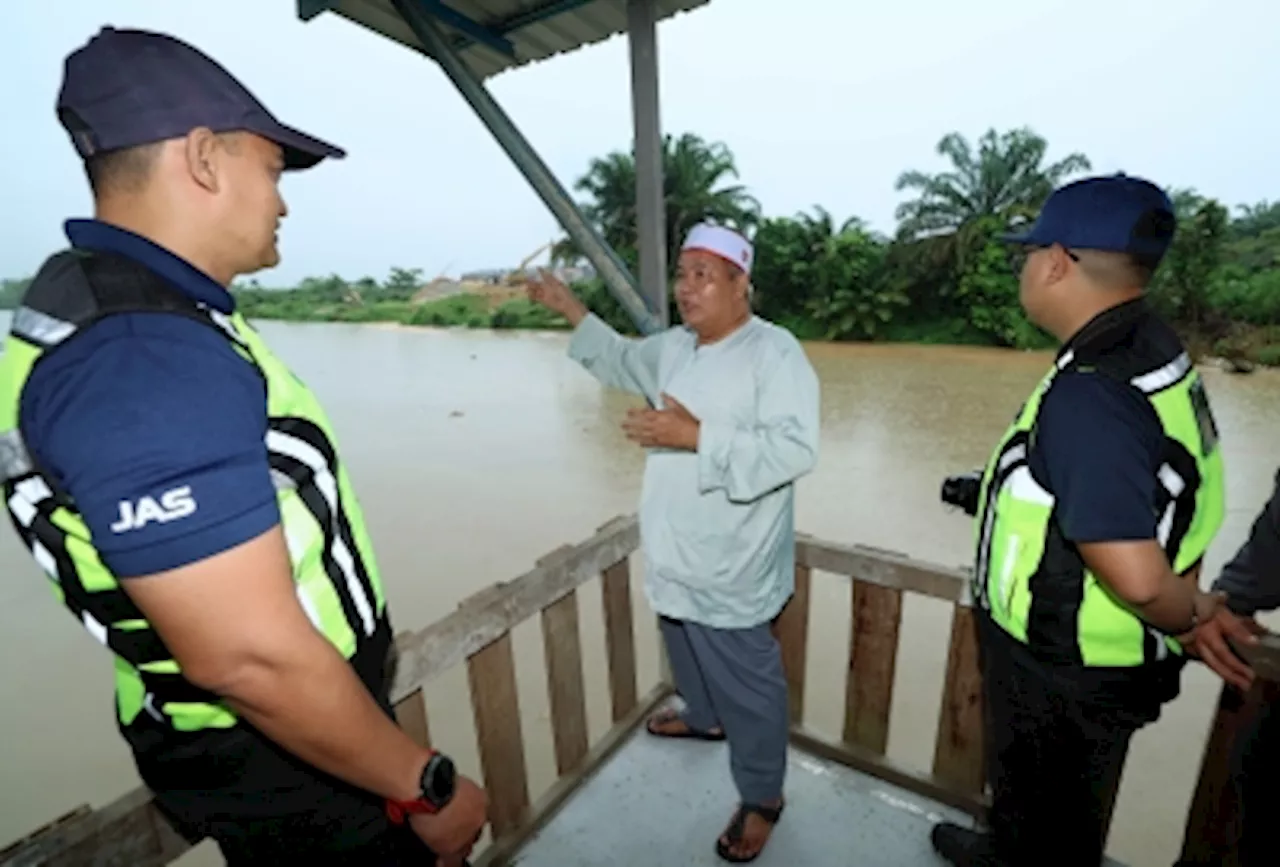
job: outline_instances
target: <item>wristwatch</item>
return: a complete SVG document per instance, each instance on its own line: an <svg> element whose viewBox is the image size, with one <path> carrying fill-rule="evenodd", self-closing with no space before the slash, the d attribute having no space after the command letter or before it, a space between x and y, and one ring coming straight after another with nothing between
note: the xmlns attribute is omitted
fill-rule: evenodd
<svg viewBox="0 0 1280 867"><path fill-rule="evenodd" d="M420 797L409 801L399 801L392 799L386 800L386 809L388 817L393 824L404 824L409 814L435 814L444 808L452 798L455 790L456 770L453 761L446 755L433 751L422 773L420 781Z"/></svg>

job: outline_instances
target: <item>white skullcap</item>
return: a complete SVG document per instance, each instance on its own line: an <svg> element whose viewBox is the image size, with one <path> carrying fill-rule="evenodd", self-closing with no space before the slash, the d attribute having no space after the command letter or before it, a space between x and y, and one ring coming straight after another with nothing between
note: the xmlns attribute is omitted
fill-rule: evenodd
<svg viewBox="0 0 1280 867"><path fill-rule="evenodd" d="M742 268L749 276L753 262L753 249L751 243L739 233L724 227L707 223L694 225L683 244L682 250L702 250L719 256Z"/></svg>

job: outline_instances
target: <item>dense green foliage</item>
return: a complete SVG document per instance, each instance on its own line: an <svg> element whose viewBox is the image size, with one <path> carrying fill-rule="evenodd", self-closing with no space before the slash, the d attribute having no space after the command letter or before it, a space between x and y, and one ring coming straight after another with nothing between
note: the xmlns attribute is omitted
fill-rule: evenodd
<svg viewBox="0 0 1280 867"><path fill-rule="evenodd" d="M1046 140L1026 128L1000 133L988 131L973 145L956 132L943 137L936 149L951 167L936 174L907 170L896 180L896 189L913 194L897 208L899 224L892 238L873 233L857 216L838 221L822 207L792 216L762 216L744 187L720 185L737 174L730 154L722 145L704 145L690 135L681 138L682 148L666 148L668 228L673 255L689 226L704 216L751 233L756 247L756 310L805 338L902 340L1042 348L1051 340L1027 321L1019 307L1017 281L1000 235L1032 221L1052 189L1092 170L1089 159L1078 152L1048 163ZM1173 192L1180 220L1175 243L1150 288L1155 306L1182 329L1197 350L1280 363L1280 202L1241 206L1235 219L1222 203L1187 189ZM593 163L577 188L588 195L585 211L630 266L637 262L634 222L634 159L616 152ZM701 159L707 170L691 172L683 162Z"/></svg>
<svg viewBox="0 0 1280 867"><path fill-rule="evenodd" d="M0 281L0 309L11 309L17 307L26 288L29 283L29 279L21 279L15 280L5 279Z"/></svg>
<svg viewBox="0 0 1280 867"><path fill-rule="evenodd" d="M1001 234L1032 220L1053 188L1092 170L1087 156L1075 152L1050 163L1046 140L1025 128L999 133L990 130L972 144L958 133L947 134L936 147L950 167L942 172L905 171L896 181L895 189L911 195L897 208L898 227L891 238L872 231L856 216L840 221L820 206L794 216L768 215L742 184L730 149L689 134L664 140L664 181L670 264L690 226L708 218L751 234L756 247L756 311L807 339L972 343L1021 348L1048 347L1050 339L1027 322L1019 307L1017 283ZM1173 248L1155 276L1150 294L1160 311L1183 330L1195 350L1280 364L1280 201L1238 206L1235 215L1222 203L1187 189L1173 192L1180 224ZM466 293L420 304L411 300L424 282L421 270L393 268L386 279L309 278L291 290L262 289L255 281L235 288L243 311L251 317L346 322L393 321L408 324L508 328L564 328L565 322L520 298L491 308L487 299ZM633 271L637 268L634 155L617 151L592 161L576 185L585 215ZM588 305L621 330L633 331L621 307L597 280L576 287ZM14 306L24 281L0 283L0 306ZM582 257L567 238L553 248L553 259L570 263Z"/></svg>

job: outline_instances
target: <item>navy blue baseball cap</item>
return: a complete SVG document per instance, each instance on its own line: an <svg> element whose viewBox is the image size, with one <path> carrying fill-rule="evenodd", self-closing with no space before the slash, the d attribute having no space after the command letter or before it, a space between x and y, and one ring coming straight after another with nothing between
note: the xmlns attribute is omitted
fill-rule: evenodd
<svg viewBox="0 0 1280 867"><path fill-rule="evenodd" d="M1025 232L1003 236L1005 241L1026 246L1049 246L1056 243L1064 247L1126 253L1149 262L1158 262L1168 249L1177 226L1172 202L1163 190L1148 180L1120 174L1086 178L1066 185L1054 191L1045 203L1035 223Z"/></svg>
<svg viewBox="0 0 1280 867"><path fill-rule="evenodd" d="M65 59L63 82L57 98L57 114L81 157L181 137L202 125L216 132L249 131L277 143L283 149L286 169L306 169L328 157L343 158L344 150L279 122L233 75L193 46L166 34L107 26Z"/></svg>

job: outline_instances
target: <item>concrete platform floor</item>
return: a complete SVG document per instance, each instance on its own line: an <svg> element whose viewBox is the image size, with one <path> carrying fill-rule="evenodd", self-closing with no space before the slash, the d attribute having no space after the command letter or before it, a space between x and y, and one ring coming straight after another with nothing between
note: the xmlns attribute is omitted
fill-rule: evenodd
<svg viewBox="0 0 1280 867"><path fill-rule="evenodd" d="M590 781L574 794L547 828L529 842L514 862L522 867L604 867L608 865L678 865L717 867L726 864L714 852L715 841L729 820L737 800L729 774L727 748L723 743L661 740L638 730ZM947 864L933 852L928 840L931 826L944 818L973 826L968 815L852 770L791 749L786 790L787 808L763 854L753 863L766 867L943 867Z"/></svg>

